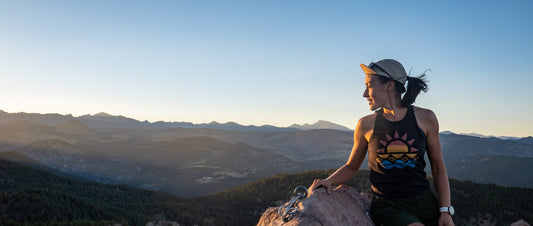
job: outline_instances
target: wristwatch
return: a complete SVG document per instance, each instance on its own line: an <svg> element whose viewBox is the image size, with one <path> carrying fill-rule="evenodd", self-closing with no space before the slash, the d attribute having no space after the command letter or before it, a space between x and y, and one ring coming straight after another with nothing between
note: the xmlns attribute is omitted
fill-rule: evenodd
<svg viewBox="0 0 533 226"><path fill-rule="evenodd" d="M450 206L446 207L441 207L440 210L441 213L444 212L451 214L449 215L454 215L454 208L453 206Z"/></svg>

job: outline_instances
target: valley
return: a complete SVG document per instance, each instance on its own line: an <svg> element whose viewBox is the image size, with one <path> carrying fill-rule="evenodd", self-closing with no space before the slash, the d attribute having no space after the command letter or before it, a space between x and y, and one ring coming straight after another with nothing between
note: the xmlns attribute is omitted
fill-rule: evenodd
<svg viewBox="0 0 533 226"><path fill-rule="evenodd" d="M104 183L125 184L139 188L166 192L183 197L192 197L229 189L245 183L281 173L291 173L311 170L334 169L343 165L348 158L352 144L352 132L325 128L304 130L272 127L242 126L233 123L223 124L218 123L202 124L197 127L193 124L159 122L155 123L141 122L121 116L112 116L105 114L75 117L70 115L13 113L1 112L0 117L0 149L5 153L15 153L26 156L30 160L62 172ZM510 186L533 187L533 175L525 173L533 170L528 162L533 160L533 144L516 140L506 140L495 138L483 138L443 132L440 136L444 157L450 178ZM174 127L187 124L189 128ZM363 163L362 169L367 169L367 163Z"/></svg>

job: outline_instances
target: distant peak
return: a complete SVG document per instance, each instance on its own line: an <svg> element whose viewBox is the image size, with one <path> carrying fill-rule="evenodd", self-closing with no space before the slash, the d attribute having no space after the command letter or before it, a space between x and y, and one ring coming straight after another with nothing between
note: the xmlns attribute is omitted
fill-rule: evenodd
<svg viewBox="0 0 533 226"><path fill-rule="evenodd" d="M113 116L109 114L104 112L99 112L101 113L98 113L92 116L99 117L113 117Z"/></svg>
<svg viewBox="0 0 533 226"><path fill-rule="evenodd" d="M322 120L320 120L315 123L311 125L337 125L328 121Z"/></svg>
<svg viewBox="0 0 533 226"><path fill-rule="evenodd" d="M306 123L302 125L296 124L289 126L289 128L294 128L302 130L321 129L331 129L345 131L350 131L350 129L344 126L340 125L324 120L318 120L316 123L312 124L310 124Z"/></svg>

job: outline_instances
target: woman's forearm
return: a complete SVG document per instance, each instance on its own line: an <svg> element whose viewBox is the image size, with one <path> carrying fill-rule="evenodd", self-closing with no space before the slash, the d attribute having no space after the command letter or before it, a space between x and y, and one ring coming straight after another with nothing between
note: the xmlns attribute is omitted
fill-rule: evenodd
<svg viewBox="0 0 533 226"><path fill-rule="evenodd" d="M354 177L358 170L354 168L347 164L340 168L327 178L326 180L328 180L332 186L334 186L342 184Z"/></svg>
<svg viewBox="0 0 533 226"><path fill-rule="evenodd" d="M447 174L445 168L441 167L437 167L436 169L432 169L432 173L435 186L441 207L446 207L451 205L450 188Z"/></svg>

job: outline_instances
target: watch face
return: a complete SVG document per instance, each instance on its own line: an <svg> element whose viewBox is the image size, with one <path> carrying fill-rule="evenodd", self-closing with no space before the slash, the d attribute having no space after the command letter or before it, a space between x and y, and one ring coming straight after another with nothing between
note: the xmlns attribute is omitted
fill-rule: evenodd
<svg viewBox="0 0 533 226"><path fill-rule="evenodd" d="M448 209L450 214L453 215L454 215L454 207L452 206L451 205Z"/></svg>

